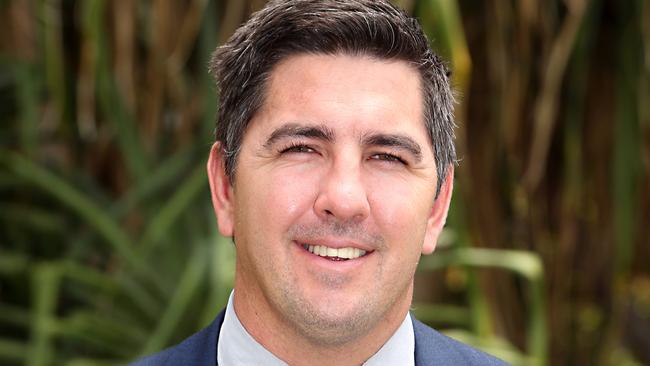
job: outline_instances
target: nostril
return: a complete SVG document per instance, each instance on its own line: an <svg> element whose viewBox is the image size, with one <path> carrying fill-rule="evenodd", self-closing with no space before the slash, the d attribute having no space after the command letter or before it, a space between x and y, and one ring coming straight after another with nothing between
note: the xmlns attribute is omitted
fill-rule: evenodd
<svg viewBox="0 0 650 366"><path fill-rule="evenodd" d="M328 216L329 215L333 216L333 213L329 210L325 210L325 212Z"/></svg>

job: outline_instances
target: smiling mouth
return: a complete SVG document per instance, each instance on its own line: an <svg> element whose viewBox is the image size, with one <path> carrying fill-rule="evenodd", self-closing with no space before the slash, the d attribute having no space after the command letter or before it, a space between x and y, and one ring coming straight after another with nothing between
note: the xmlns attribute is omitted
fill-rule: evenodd
<svg viewBox="0 0 650 366"><path fill-rule="evenodd" d="M302 248L312 253L321 257L334 261L345 261L362 257L370 253L357 248L350 247L338 248L333 248L325 246L319 245L315 245L301 244Z"/></svg>

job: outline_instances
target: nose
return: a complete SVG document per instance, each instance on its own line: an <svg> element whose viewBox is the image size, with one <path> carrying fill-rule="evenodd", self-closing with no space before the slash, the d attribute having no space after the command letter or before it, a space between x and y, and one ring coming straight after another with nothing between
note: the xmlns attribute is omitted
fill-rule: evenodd
<svg viewBox="0 0 650 366"><path fill-rule="evenodd" d="M333 163L320 182L320 188L314 206L317 215L325 220L334 220L339 222L354 221L361 222L369 215L369 204L367 190L363 182L361 169L359 163L351 161L338 161Z"/></svg>

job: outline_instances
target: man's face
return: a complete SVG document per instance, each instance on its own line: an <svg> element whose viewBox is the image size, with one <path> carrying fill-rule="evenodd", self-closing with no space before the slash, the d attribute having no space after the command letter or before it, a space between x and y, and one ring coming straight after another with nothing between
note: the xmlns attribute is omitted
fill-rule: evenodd
<svg viewBox="0 0 650 366"><path fill-rule="evenodd" d="M224 176L219 147L213 151L210 164L210 179L221 233L235 238L237 257L235 293L241 292L255 303L256 311L279 319L314 342L338 344L368 332L386 317L397 314L405 315L411 300L413 274L422 251L430 254L444 222L449 202L451 177L435 203L436 169L432 148L423 121L423 104L418 73L405 62L380 60L364 56L298 55L283 60L272 71L266 92L266 100L251 122L243 138L232 187Z"/></svg>

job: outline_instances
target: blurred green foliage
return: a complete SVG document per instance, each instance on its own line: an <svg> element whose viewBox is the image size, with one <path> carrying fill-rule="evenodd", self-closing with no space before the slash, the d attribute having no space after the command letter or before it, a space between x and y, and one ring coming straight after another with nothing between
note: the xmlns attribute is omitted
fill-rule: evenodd
<svg viewBox="0 0 650 366"><path fill-rule="evenodd" d="M0 365L109 365L122 363L175 343L209 323L226 302L234 275L234 247L216 232L204 166L212 141L217 98L206 68L210 53L265 1L0 0L0 19L5 26L0 41ZM650 6L647 1L583 0L526 1L404 0L397 2L420 19L435 48L449 60L459 98L457 109L460 162L448 228L435 255L422 259L416 287L415 315L436 327L518 365L648 364L650 332L650 239L642 233L650 218Z"/></svg>

